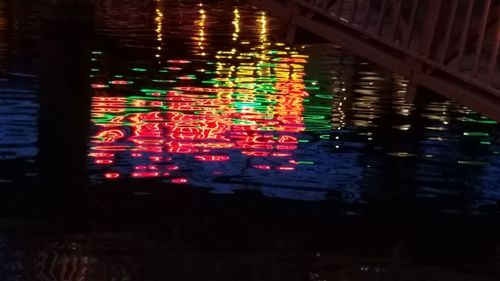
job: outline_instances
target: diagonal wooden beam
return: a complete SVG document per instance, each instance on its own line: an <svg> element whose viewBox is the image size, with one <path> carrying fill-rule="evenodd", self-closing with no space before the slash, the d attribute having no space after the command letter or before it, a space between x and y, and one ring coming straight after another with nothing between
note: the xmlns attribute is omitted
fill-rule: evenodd
<svg viewBox="0 0 500 281"><path fill-rule="evenodd" d="M478 39L480 35L480 31L481 27L480 25L480 21L472 23L471 22L470 29L474 30L474 32L468 34L465 41L465 48L475 43ZM494 8L490 11L486 25L487 30L491 30L491 29L496 27L498 19L500 16L500 4L496 4ZM447 51L444 59L443 60L443 64L447 65L454 61L460 54L460 46L459 42L454 42L451 49Z"/></svg>
<svg viewBox="0 0 500 281"><path fill-rule="evenodd" d="M419 54L386 41L381 38L367 36L364 30L349 25L349 23L343 22L323 11L317 9L316 13L324 19L314 18L299 14L297 21L298 26L331 42L347 48L353 53L364 57L379 65L408 78L416 85L420 85L467 106L489 117L500 121L500 94L498 90L486 84L471 79L464 74L453 72L424 54L431 54L438 32L430 32L429 40L423 42ZM250 0L251 2L277 16L286 18L290 18L290 11L277 1L269 0ZM437 21L431 21L427 30L436 29ZM433 6L429 7L429 12L437 14L438 12L433 10ZM422 71L428 68L434 72ZM309 3L303 3L306 7ZM316 7L308 7L314 10Z"/></svg>

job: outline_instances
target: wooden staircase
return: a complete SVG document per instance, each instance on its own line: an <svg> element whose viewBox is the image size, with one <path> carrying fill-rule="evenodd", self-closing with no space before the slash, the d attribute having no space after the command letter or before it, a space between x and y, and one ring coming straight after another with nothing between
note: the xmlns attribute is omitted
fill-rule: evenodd
<svg viewBox="0 0 500 281"><path fill-rule="evenodd" d="M287 40L293 40L296 28L301 28L322 37L395 72L404 75L411 81L408 92L409 100L413 97L418 86L423 86L473 109L494 119L500 120L500 74L498 70L500 43L500 0L288 0L248 0L256 5L285 20L288 24Z"/></svg>

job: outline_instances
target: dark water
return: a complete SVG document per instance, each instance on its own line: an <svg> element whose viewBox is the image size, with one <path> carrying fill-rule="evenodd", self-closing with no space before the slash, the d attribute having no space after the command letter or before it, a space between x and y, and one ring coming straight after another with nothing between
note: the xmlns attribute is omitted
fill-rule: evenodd
<svg viewBox="0 0 500 281"><path fill-rule="evenodd" d="M108 183L135 178L138 190L152 183L180 184L209 189L214 193L230 194L238 190L253 190L269 197L311 201L332 199L355 204L385 200L440 200L441 211L473 212L496 206L499 199L500 160L497 123L452 102L429 99L412 106L404 102L406 81L340 49L330 45L288 45L281 42L284 24L252 6L235 2L155 1L102 1L97 11L97 21L89 60L92 92L91 121L87 167L90 182L105 187ZM37 6L26 2L2 7L2 34L1 139L0 154L10 172L1 177L1 182L11 182L37 174L28 168L37 157L37 88L39 29ZM67 130L63 125L51 123L43 126ZM60 123L66 117L58 116L52 123Z"/></svg>
<svg viewBox="0 0 500 281"><path fill-rule="evenodd" d="M104 183L123 178L154 178L165 183L186 184L210 189L215 193L231 194L236 190L257 190L265 196L298 200L324 200L333 198L356 204L379 197L442 198L466 198L465 205L448 207L468 212L497 202L496 190L499 149L492 134L497 124L451 102L431 102L416 106L404 104L405 80L391 74L383 74L372 65L332 46L291 46L279 42L282 25L262 12L245 5L234 5L227 9L226 2L203 6L195 3L165 4L158 2L154 6L135 4L126 8L143 12L129 16L113 6L104 6L102 20L99 24L99 37L114 43L101 46L93 53L92 80L94 90L92 108L93 129L90 154L92 181Z"/></svg>
<svg viewBox="0 0 500 281"><path fill-rule="evenodd" d="M403 243L404 253L422 262L434 256L431 244L461 233L440 251L447 257L494 256L495 248L490 227L471 231L469 221L453 221L450 228L424 231L427 238L418 241L420 229L405 219L403 214L427 214L421 220L439 229L441 221L432 222L427 215L465 214L497 220L500 198L500 128L497 123L458 104L425 94L414 104L405 103L406 80L330 44L282 44L285 24L243 1L99 1L94 30L87 39L61 39L66 45L54 52L55 40L41 23L41 6L25 1L0 1L0 176L2 211L18 204L18 192L33 189L50 191L50 185L90 187L104 215L109 220L168 222L167 242L130 234L69 235L38 234L21 238L7 234L0 243L4 280L16 280L14 272L27 277L26 268L33 262L42 264L37 275L40 280L122 280L197 279L290 280L472 280L477 272L491 277L497 273L474 266L461 273L416 267L401 268L397 244ZM273 246L277 252L220 253L219 242L232 250L250 243ZM338 256L313 251L323 247L352 255L384 255L384 259L338 260ZM396 222L383 224L368 218L374 212L391 213ZM329 221L339 213L362 219L359 223ZM58 52L71 58L57 71ZM178 237L186 238L207 251L195 251ZM55 274L69 274L67 279L42 279ZM91 92L87 101L72 98ZM219 241L216 236L222 233L232 237ZM203 264L191 273L191 263ZM75 78L83 70L90 77ZM297 247L302 250L290 254L288 249ZM76 54L85 52L83 64ZM128 231L121 221L119 233ZM247 221L253 232L243 231ZM457 244L463 246L459 252L451 250ZM92 42L85 49L78 42Z"/></svg>

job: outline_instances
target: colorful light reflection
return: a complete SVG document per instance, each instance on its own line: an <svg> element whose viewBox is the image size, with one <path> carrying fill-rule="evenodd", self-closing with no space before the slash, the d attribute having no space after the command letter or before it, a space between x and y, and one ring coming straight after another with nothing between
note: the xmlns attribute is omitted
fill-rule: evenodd
<svg viewBox="0 0 500 281"><path fill-rule="evenodd" d="M142 178L168 178L167 182L178 184L189 183L189 173L184 172L196 165L216 165L220 163L253 162L248 167L256 171L269 170L286 173L297 169L297 160L293 158L299 144L299 134L304 131L303 108L304 99L309 96L304 80L304 66L307 62L307 57L281 44L274 46L267 41L267 15L261 12L257 18L258 36L254 48L249 44L241 44L241 50L235 48L217 51L215 55L216 61L207 63L203 76L189 72L191 68L182 66L191 64L190 60L179 58L165 60L167 72L160 72L164 77L155 77L155 81L173 80L166 89L154 85L140 89L134 81L114 80L109 84L124 86L137 95L114 96L113 88L93 86L96 93L93 99L92 110L95 133L93 137L90 156L103 170L103 178L109 180L123 177ZM205 55L204 29L192 38L196 43L198 55ZM231 39L236 42L239 38L240 18L239 12L235 8L233 25L236 30ZM158 42L162 37L162 9L158 8L156 15ZM200 4L198 26L205 27L206 12ZM131 170L118 169L118 164L123 158L132 163ZM217 166L211 174L224 174ZM158 49L158 54L162 54L162 49Z"/></svg>

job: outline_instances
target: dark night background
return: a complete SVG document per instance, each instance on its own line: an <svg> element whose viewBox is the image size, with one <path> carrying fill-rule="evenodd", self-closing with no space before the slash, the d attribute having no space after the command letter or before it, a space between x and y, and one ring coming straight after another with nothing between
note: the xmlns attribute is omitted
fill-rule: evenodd
<svg viewBox="0 0 500 281"><path fill-rule="evenodd" d="M464 105L422 88L409 103L410 80L381 66L299 28L294 43L284 42L290 35L287 21L244 1L102 0L92 4L21 0L0 0L0 280L288 280L497 280L499 276L500 129L497 122Z"/></svg>

